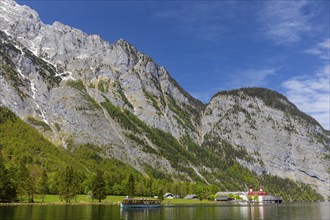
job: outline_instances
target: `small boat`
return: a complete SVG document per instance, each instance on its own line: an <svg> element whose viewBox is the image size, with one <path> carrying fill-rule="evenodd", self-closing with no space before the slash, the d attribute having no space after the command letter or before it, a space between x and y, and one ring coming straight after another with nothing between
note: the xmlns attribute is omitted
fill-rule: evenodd
<svg viewBox="0 0 330 220"><path fill-rule="evenodd" d="M151 199L141 198L124 198L120 205L122 209L123 208L159 208L161 207L161 203L160 200Z"/></svg>

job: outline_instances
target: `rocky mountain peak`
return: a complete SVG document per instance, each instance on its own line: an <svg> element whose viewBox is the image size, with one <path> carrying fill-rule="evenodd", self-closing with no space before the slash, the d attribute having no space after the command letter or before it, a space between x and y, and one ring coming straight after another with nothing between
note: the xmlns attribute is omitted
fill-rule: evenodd
<svg viewBox="0 0 330 220"><path fill-rule="evenodd" d="M13 35L21 35L19 36L25 35L25 37L30 39L36 37L37 32L41 29L42 25L39 16L36 11L32 10L27 6L22 6L18 5L15 1L11 0L4 0L0 2L0 10L1 14L0 19L0 25L1 30Z"/></svg>
<svg viewBox="0 0 330 220"><path fill-rule="evenodd" d="M140 52L133 46L122 38L112 45L95 35L88 35L77 29L65 25L60 22L54 22L53 25L46 25L42 23L35 12L27 7L14 4L8 8L4 5L0 10L17 12L9 18L0 20L0 27L7 27L8 33L27 48L33 54L40 57L44 61L52 65L57 75L65 79L81 80L84 87L89 87L90 96L102 102L100 97L105 96L110 100L120 106L127 106L135 112L141 119L145 119L150 125L164 129L179 137L182 133L179 128L187 125L178 119L184 115L180 113L189 105L193 110L195 108L191 100L195 100L180 87L164 68L159 66L148 56ZM17 19L21 13L33 15L28 22ZM171 109L167 104L167 95L171 100ZM39 28L29 29L30 24L39 26ZM186 120L190 124L193 119L186 115ZM8 25L14 22L14 26ZM95 89L101 91L101 95ZM1 13L2 16L7 13ZM150 115L156 115L151 118ZM15 10L11 8L15 6ZM194 128L190 125L190 129ZM38 18L34 20L31 18ZM64 85L67 83L60 83Z"/></svg>
<svg viewBox="0 0 330 220"><path fill-rule="evenodd" d="M119 40L115 42L115 44L121 46L126 49L131 50L137 51L136 50L136 48L127 41L126 40L121 38L120 40L119 38Z"/></svg>
<svg viewBox="0 0 330 220"><path fill-rule="evenodd" d="M243 88L227 91L222 91L213 96L213 98L219 96L219 97L224 96L231 97L235 98L236 102L239 102L239 100L243 100L248 98L257 99L261 100L268 107L280 110L287 114L300 118L306 121L306 123L312 124L319 127L323 129L321 125L312 117L302 112L291 102L283 95L275 91L265 88L255 88Z"/></svg>

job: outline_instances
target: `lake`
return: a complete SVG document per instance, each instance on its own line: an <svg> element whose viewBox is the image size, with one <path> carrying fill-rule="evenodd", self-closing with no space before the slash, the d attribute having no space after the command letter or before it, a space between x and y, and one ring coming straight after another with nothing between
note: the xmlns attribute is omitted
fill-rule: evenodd
<svg viewBox="0 0 330 220"><path fill-rule="evenodd" d="M140 220L144 219L149 220L185 220L232 219L263 219L267 220L276 219L322 219L326 220L330 219L330 203L285 203L281 204L265 204L261 205L249 204L242 205L236 204L226 204L215 206L182 206L164 207L157 209L147 209L121 210L118 205L29 205L7 206L0 206L0 219L3 220L93 220Z"/></svg>

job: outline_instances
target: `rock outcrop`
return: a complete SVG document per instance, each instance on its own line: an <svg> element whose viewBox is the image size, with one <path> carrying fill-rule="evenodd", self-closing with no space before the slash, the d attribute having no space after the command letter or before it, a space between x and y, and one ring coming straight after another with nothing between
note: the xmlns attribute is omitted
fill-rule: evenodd
<svg viewBox="0 0 330 220"><path fill-rule="evenodd" d="M323 129L318 122L309 116L303 113L283 96L276 92L265 89L255 88L246 88L225 92L221 92L214 96L206 108L202 121L202 126L203 136L208 134L212 136L218 136L236 146L244 147L251 156L255 159L256 163L248 163L245 161L240 161L242 165L248 167L256 173L260 173L265 172L307 183L316 187L326 196L329 192L329 148L330 148L328 132Z"/></svg>

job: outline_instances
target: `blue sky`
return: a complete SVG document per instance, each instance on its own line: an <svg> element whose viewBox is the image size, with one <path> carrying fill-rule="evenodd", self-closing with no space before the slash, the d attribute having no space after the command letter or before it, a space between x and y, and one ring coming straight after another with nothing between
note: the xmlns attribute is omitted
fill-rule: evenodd
<svg viewBox="0 0 330 220"><path fill-rule="evenodd" d="M303 111L309 114L319 121L325 128L329 130L329 101L329 72L330 66L329 62L330 38L329 34L330 18L330 10L329 1L218 1L91 1L81 1L73 0L69 1L25 0L17 3L27 5L36 10L44 23L49 24L58 21L81 30L89 34L98 34L104 39L112 43L122 38L133 44L136 48L150 56L158 64L164 66L183 88L195 97L206 103L217 91L228 90L243 87L266 87L277 91L285 95Z"/></svg>

